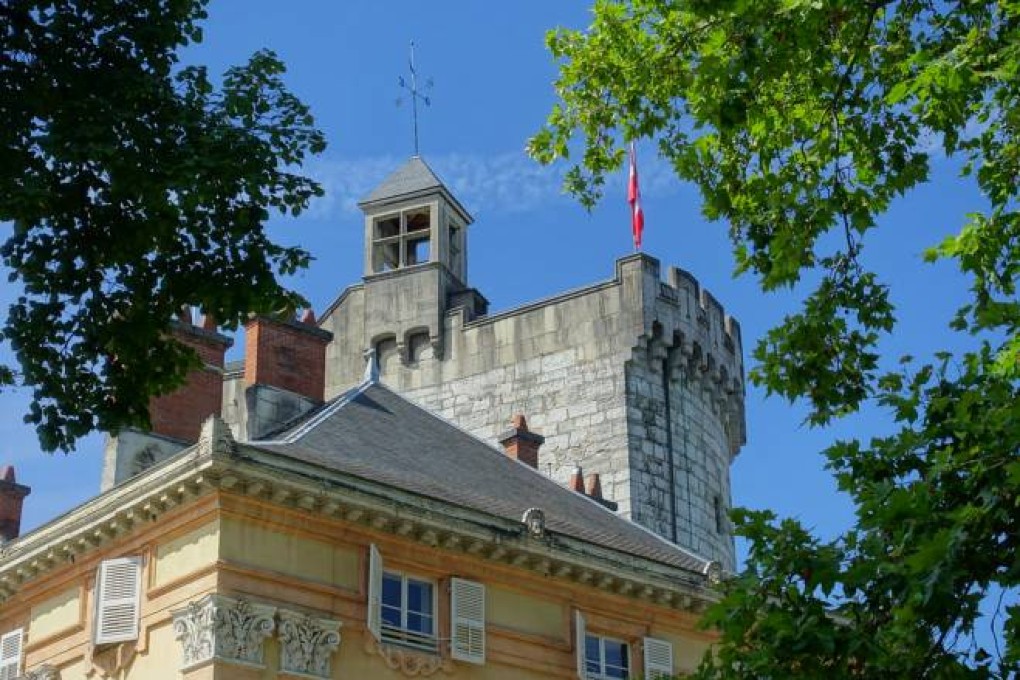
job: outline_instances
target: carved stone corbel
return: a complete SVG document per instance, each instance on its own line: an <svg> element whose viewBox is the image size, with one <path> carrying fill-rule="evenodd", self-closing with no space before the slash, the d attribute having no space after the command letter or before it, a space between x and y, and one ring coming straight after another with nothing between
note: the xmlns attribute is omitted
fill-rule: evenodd
<svg viewBox="0 0 1020 680"><path fill-rule="evenodd" d="M183 609L172 612L174 632L182 647L182 669L186 669L213 659L259 667L264 667L264 640L273 633L275 608L210 593L199 600L190 603Z"/></svg>
<svg viewBox="0 0 1020 680"><path fill-rule="evenodd" d="M296 612L281 610L279 614L280 621L279 634L281 649L280 669L284 672L298 673L308 676L327 679L332 677L331 668L331 656L340 647L341 637L339 631L341 623L335 620L315 617Z"/></svg>

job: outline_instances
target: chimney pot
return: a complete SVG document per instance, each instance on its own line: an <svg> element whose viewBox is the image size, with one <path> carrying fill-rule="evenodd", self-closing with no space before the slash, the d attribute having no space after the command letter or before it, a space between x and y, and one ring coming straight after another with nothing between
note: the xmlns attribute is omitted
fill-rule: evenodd
<svg viewBox="0 0 1020 680"><path fill-rule="evenodd" d="M568 486L572 490L585 495L585 488L584 484L583 471L581 465L576 465L571 475Z"/></svg>
<svg viewBox="0 0 1020 680"><path fill-rule="evenodd" d="M511 420L511 427L500 435L498 440L503 446L505 451L508 456L537 469L539 449L546 439L542 436L529 430L524 414L515 414Z"/></svg>
<svg viewBox="0 0 1020 680"><path fill-rule="evenodd" d="M16 539L20 535L23 501L26 496L30 494L31 490L28 486L17 484L13 466L4 466L3 471L3 477L0 481L0 543Z"/></svg>
<svg viewBox="0 0 1020 680"><path fill-rule="evenodd" d="M309 308L310 309L305 309L300 318L300 323L308 324L312 325L316 323L316 318L313 310Z"/></svg>
<svg viewBox="0 0 1020 680"><path fill-rule="evenodd" d="M587 476L585 480L585 493L587 495L595 500L603 501L602 491L599 473L592 473Z"/></svg>

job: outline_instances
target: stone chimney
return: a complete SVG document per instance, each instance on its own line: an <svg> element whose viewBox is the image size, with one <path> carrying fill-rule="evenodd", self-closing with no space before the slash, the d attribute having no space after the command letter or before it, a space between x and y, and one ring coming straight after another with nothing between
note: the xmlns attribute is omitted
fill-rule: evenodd
<svg viewBox="0 0 1020 680"><path fill-rule="evenodd" d="M259 316L252 318L246 325L244 376L246 385L261 385L276 388L319 402L324 399L325 379L325 348L332 339L332 334L318 327L309 309L299 320L279 317Z"/></svg>
<svg viewBox="0 0 1020 680"><path fill-rule="evenodd" d="M528 465L533 468L538 469L538 452L546 438L529 430L524 414L517 414L512 419L510 428L501 434L498 441L502 444L508 456Z"/></svg>
<svg viewBox="0 0 1020 680"><path fill-rule="evenodd" d="M213 319L207 314L202 326L194 325L190 308L184 307L172 327L171 333L174 339L195 350L204 366L191 372L182 386L172 393L152 398L149 405L151 433L191 443L197 441L203 422L209 415L220 415L223 398L223 372L225 353L232 343L230 338L218 333Z"/></svg>
<svg viewBox="0 0 1020 680"><path fill-rule="evenodd" d="M0 475L0 544L16 539L20 534L23 500L32 490L27 486L21 485L16 483L14 466L4 466Z"/></svg>

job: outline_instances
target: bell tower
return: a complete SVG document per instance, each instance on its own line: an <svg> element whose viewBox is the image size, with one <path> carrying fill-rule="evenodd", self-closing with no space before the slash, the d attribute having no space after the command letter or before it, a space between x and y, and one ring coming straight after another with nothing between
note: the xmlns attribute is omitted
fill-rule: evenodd
<svg viewBox="0 0 1020 680"><path fill-rule="evenodd" d="M474 220L421 157L413 156L358 204L364 214L364 241L363 314L353 324L363 326L362 350L375 349L383 376L392 378L398 367L416 367L442 358L445 346L445 315L452 308L463 307L468 318L484 314L487 304L483 297L468 287L467 228Z"/></svg>
<svg viewBox="0 0 1020 680"><path fill-rule="evenodd" d="M409 272L419 265L438 262L461 287L467 284L466 228L473 221L471 217L420 156L414 156L402 167L396 171L358 204L365 214L365 277L394 272Z"/></svg>

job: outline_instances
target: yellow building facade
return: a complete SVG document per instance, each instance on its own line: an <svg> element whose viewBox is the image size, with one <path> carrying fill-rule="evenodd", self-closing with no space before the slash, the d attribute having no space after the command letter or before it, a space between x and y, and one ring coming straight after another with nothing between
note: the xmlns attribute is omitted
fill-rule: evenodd
<svg viewBox="0 0 1020 680"><path fill-rule="evenodd" d="M317 678L386 680L413 677L495 679L666 677L692 671L713 639L696 624L710 600L717 568L621 518L594 499L555 484L529 466L437 419L379 385L369 382L270 440L238 443L218 418L206 420L199 442L46 525L4 545L0 561L0 678L158 680Z"/></svg>

